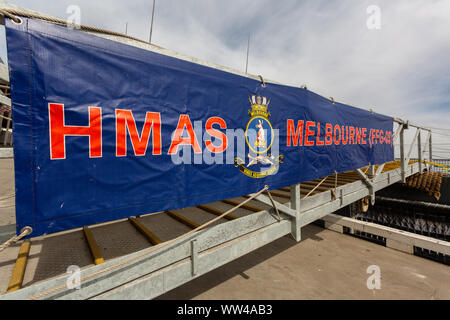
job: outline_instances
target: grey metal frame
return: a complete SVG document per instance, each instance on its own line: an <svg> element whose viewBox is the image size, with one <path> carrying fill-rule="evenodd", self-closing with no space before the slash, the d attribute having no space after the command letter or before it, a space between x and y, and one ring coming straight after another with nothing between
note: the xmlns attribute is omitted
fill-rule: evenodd
<svg viewBox="0 0 450 320"><path fill-rule="evenodd" d="M385 238L386 240L386 247L390 248L410 254L414 254L414 248L416 247L428 250L445 255L450 255L450 242L443 241L412 233L373 223L330 214L323 219L325 223L325 228L341 233L344 233L344 227L349 228L351 233L358 231Z"/></svg>
<svg viewBox="0 0 450 320"><path fill-rule="evenodd" d="M394 138L400 137L401 149L401 169L382 173L384 164L375 171L372 165L368 175L358 169L361 180L324 192L300 200L300 185L292 185L290 201L284 204L278 202L274 203L284 219L280 221L274 217L274 211L263 211L198 232L169 246L160 245L160 249L112 271L107 271L82 283L79 290L66 288L47 295L43 299L150 299L158 296L284 236L291 234L297 242L301 241L301 228L328 215L333 212L363 198L370 196L374 202L376 192L399 181L406 181L407 177L422 171L426 166L420 163L408 164L412 152L405 153L404 132L409 127L417 127L416 141L424 130L430 133L425 149L418 143L419 154L424 154L428 144L431 158L432 150L431 130L414 125L399 119L394 120L401 125ZM0 296L0 300L15 299L26 299L46 291L66 284L69 275L62 276L41 282L11 293ZM258 77L245 74L179 55L169 51L115 36L97 35L103 37L149 50L216 68L251 78L259 79ZM89 276L143 254L146 250L108 261L103 264L82 269L82 277ZM265 195L260 195L255 199L272 207L272 201ZM15 5L0 2L0 8L11 8L28 11Z"/></svg>
<svg viewBox="0 0 450 320"><path fill-rule="evenodd" d="M202 231L137 260L116 270L107 272L82 283L80 290L67 288L44 297L48 299L150 299L160 295L286 235L292 234L296 241L300 241L301 228L347 205L371 195L371 190L365 181L357 181L337 188L338 197L334 197L331 191L324 192L300 201L300 190L298 185L294 186L291 201L285 204L275 203L283 218L280 222L276 219L273 212L264 211ZM57 278L45 281L2 296L0 300L15 299L26 299L48 290L65 284L68 278L68 274ZM380 174L376 180L372 180L372 187L375 192L402 180L402 172L394 170ZM146 250L109 261L101 265L89 267L82 271L82 277L88 276L142 254ZM419 163L407 167L404 173L406 177L419 172ZM267 204L271 203L267 196L262 195L255 199ZM295 209L301 204L300 210Z"/></svg>
<svg viewBox="0 0 450 320"><path fill-rule="evenodd" d="M448 159L433 159L433 162L436 163L448 166L450 166L450 158ZM445 174L450 174L450 171L444 168L438 167L433 167L433 170L438 172L447 173Z"/></svg>

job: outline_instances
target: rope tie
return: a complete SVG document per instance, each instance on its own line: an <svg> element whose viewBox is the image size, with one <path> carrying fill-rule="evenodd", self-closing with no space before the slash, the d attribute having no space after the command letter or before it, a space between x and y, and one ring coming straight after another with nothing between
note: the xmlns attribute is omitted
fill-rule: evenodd
<svg viewBox="0 0 450 320"><path fill-rule="evenodd" d="M22 229L20 234L17 236L12 237L12 238L0 245L0 252L13 245L19 241L23 238L29 235L33 232L33 229L31 227L27 226Z"/></svg>
<svg viewBox="0 0 450 320"><path fill-rule="evenodd" d="M118 264L109 267L94 273L79 280L82 282L93 278L97 276L117 269L123 266L134 262L152 253L162 249L195 233L199 231L204 229L210 225L218 221L238 209L263 193L269 190L269 186L265 186L262 190L251 196L249 198L238 205L219 216L212 220L200 226L193 230L174 239L164 243L156 248L152 248L149 250L130 259ZM65 289L67 285L66 284L43 292L36 295L27 299L28 300L34 300L42 298L48 295Z"/></svg>
<svg viewBox="0 0 450 320"><path fill-rule="evenodd" d="M267 193L269 197L273 207L274 207L275 210L278 218L278 221L281 222L281 220L282 220L277 207L276 206L275 202L270 192L271 191L267 191Z"/></svg>
<svg viewBox="0 0 450 320"><path fill-rule="evenodd" d="M1 118L12 121L14 119L4 116L5 115L0 115L0 119Z"/></svg>
<svg viewBox="0 0 450 320"><path fill-rule="evenodd" d="M2 9L0 9L0 14L6 17L7 17L13 21L17 23L21 23L23 21L20 18L10 13L6 10Z"/></svg>
<svg viewBox="0 0 450 320"><path fill-rule="evenodd" d="M325 179L326 181L328 177L325 177L321 182L316 185L314 189L309 192L303 199L303 200L307 198L319 187L323 184L324 181L325 183Z"/></svg>
<svg viewBox="0 0 450 320"><path fill-rule="evenodd" d="M368 172L370 168L370 164L369 162L369 167L366 168L364 172L365 175L367 175L367 171Z"/></svg>
<svg viewBox="0 0 450 320"><path fill-rule="evenodd" d="M15 193L13 193L0 197L0 201L3 200L9 199L15 197Z"/></svg>

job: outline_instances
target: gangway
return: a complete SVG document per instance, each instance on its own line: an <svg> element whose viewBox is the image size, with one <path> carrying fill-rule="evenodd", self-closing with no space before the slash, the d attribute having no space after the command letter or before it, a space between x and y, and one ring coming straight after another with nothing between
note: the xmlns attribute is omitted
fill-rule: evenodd
<svg viewBox="0 0 450 320"><path fill-rule="evenodd" d="M400 160L379 165L372 165L352 171L336 174L269 192L265 189L258 193L184 209L149 214L111 223L107 223L40 237L6 249L0 253L0 274L10 276L0 278L1 299L149 299L157 297L175 288L278 239L290 234L296 242L300 242L302 228L323 218L326 228L341 232L345 226L382 235L389 239L388 246L398 250L411 253L411 247L419 247L450 255L450 243L385 228L372 224L333 215L334 212L356 202L366 206L368 202L375 203L377 191L399 182L405 183L409 177L430 170L433 159L431 130L415 124L396 118L397 127L393 138L399 141ZM257 79L260 77L248 75L177 54L152 45L119 36L89 31L95 35L144 49ZM0 3L0 9L15 14L44 15L7 3ZM74 277L66 272L69 265L81 267L81 288L70 286ZM416 131L410 148L406 150L405 135L410 128ZM0 233L4 239L11 235L10 226L5 226ZM0 72L2 81L8 81L8 73ZM414 149L418 155L418 161L411 160ZM2 97L2 104L11 104L7 97ZM201 227L214 220L207 228Z"/></svg>

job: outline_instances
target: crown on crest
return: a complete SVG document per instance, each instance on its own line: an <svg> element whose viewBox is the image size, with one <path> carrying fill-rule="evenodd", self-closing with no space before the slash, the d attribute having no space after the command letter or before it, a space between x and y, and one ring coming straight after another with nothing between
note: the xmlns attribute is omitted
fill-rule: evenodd
<svg viewBox="0 0 450 320"><path fill-rule="evenodd" d="M249 111L249 114L252 118L258 116L264 116L262 117L268 118L272 115L268 111L268 107L270 103L270 99L267 99L267 97L265 97L257 95L251 95L253 96L249 96L249 102L250 100L252 110Z"/></svg>

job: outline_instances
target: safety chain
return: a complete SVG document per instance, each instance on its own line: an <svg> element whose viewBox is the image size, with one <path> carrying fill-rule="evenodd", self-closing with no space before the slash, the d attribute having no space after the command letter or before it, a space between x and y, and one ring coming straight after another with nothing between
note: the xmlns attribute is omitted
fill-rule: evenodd
<svg viewBox="0 0 450 320"><path fill-rule="evenodd" d="M335 178L334 189L331 190L333 200L336 200L337 198L337 193L338 177L338 173L335 169Z"/></svg>

